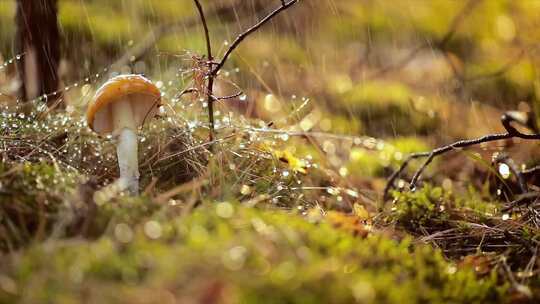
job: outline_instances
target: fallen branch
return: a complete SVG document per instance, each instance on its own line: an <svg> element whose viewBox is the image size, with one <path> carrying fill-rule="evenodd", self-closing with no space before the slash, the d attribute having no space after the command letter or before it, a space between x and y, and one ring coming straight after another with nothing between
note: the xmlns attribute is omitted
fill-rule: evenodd
<svg viewBox="0 0 540 304"><path fill-rule="evenodd" d="M526 140L540 140L540 134L526 134L519 131L511 125L514 122L524 125L524 122L515 117L512 112L508 112L501 117L501 123L507 132L498 134L490 134L479 138L467 140L461 140L445 146L440 147L428 152L415 153L408 156L398 170L397 170L390 176L383 193L383 197L386 201L389 197L389 192L394 186L395 181L399 178L408 165L412 160L427 157L427 158L418 170L414 174L410 183L410 189L414 191L420 179L422 174L435 157L457 149L464 148L484 143L515 138L518 138Z"/></svg>

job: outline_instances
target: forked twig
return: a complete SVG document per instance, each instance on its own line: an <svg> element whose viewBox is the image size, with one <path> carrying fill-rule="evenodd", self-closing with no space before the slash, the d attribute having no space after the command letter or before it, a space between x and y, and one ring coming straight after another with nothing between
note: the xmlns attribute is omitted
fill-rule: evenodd
<svg viewBox="0 0 540 304"><path fill-rule="evenodd" d="M251 34L255 32L272 19L276 16L294 5L300 1L298 0L292 0L287 3L285 0L281 0L281 6L271 12L257 23L242 33L238 35L231 45L229 47L225 53L223 57L216 67L212 70L211 74L216 75L223 67L230 56L234 51L243 41L246 38Z"/></svg>
<svg viewBox="0 0 540 304"><path fill-rule="evenodd" d="M257 23L238 35L236 38L226 51L221 60L216 63L213 60L211 42L206 18L202 6L198 0L194 0L196 6L200 16L204 29L207 48L208 65L209 71L207 77L207 99L209 115L210 129L210 142L213 141L215 131L214 120L213 105L214 101L222 99L213 95L213 91L215 80L219 72L224 66L228 59L240 44L250 35L255 32L276 16L299 2L299 0L291 0L288 2L285 0L281 0L281 6L271 12Z"/></svg>

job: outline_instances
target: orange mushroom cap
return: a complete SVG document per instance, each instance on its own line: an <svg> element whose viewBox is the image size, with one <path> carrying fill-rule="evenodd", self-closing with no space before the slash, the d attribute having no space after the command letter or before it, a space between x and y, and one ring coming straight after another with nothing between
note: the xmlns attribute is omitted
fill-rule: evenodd
<svg viewBox="0 0 540 304"><path fill-rule="evenodd" d="M144 124L146 120L156 115L158 107L161 105L161 94L158 88L148 79L143 76L131 74L129 75L121 75L114 77L109 80L98 89L87 110L87 123L91 129L100 134L112 133L114 130L112 104L120 100L129 99L135 122L137 126Z"/></svg>

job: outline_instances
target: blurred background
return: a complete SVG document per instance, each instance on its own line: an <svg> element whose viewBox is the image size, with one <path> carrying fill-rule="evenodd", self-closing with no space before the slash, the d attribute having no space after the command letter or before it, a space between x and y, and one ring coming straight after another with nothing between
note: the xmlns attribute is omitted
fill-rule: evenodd
<svg viewBox="0 0 540 304"><path fill-rule="evenodd" d="M240 91L245 94L219 104L217 115L233 111L265 123L273 121L277 127L355 135L366 135L389 140L399 148L400 153L390 153L377 161L385 164L400 161L404 153L421 150L453 140L502 130L498 119L505 110L536 111L540 92L537 70L540 57L538 42L540 38L540 1L483 0L450 1L304 0L245 41L227 65L217 85L218 94L225 96ZM91 92L113 72L143 73L159 84L168 101L183 104L182 109L204 120L203 103L177 96L179 92L196 85L198 64L206 51L202 27L192 1L162 0L58 0L61 57L59 71L62 87L72 89L63 93L73 112L84 109ZM279 5L279 1L253 0L201 1L207 13L215 55L219 58L236 35ZM344 166L360 175L383 175L382 169L362 152L346 147L343 152L332 142L321 142L322 147L329 156L336 167ZM0 0L0 53L4 62L17 58L14 49L16 0ZM5 99L16 94L15 65L8 65L0 73L0 89ZM522 161L535 164L535 154L521 146Z"/></svg>

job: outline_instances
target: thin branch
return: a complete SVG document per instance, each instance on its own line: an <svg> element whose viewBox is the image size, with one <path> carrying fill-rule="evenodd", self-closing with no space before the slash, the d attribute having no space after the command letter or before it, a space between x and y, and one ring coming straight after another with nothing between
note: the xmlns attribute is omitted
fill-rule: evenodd
<svg viewBox="0 0 540 304"><path fill-rule="evenodd" d="M416 185L420 178L423 172L436 156L446 153L446 152L460 148L463 148L483 143L501 140L513 138L515 136L510 133L503 133L501 134L492 134L481 137L476 139L459 141L436 149L431 152L426 160L418 170L414 174L410 184L411 185L411 189L415 189Z"/></svg>
<svg viewBox="0 0 540 304"><path fill-rule="evenodd" d="M209 140L212 142L214 138L215 124L214 119L213 104L214 100L213 96L214 82L214 76L211 72L208 76L207 92L207 100L208 110L209 116L210 130ZM210 38L209 31L206 19L204 12L199 0L194 0L196 6L199 13L202 24L204 29L205 39L206 40L208 67L209 71L212 71L213 59L211 42Z"/></svg>
<svg viewBox="0 0 540 304"><path fill-rule="evenodd" d="M532 191L534 192L530 192L519 195L516 199L508 204L508 205L501 209L502 212L507 212L518 206L522 205L527 204L527 205L531 203L531 201L537 200L540 196L540 192L536 192Z"/></svg>
<svg viewBox="0 0 540 304"><path fill-rule="evenodd" d="M255 32L269 21L282 12L286 10L296 4L300 0L292 0L288 3L284 0L281 1L282 5L270 13L256 24L249 28L244 32L237 36L237 37L227 50L223 57L216 67L213 69L212 74L215 75L221 70L230 56L233 52L241 43L246 38L251 34Z"/></svg>
<svg viewBox="0 0 540 304"><path fill-rule="evenodd" d="M529 176L537 173L540 172L540 166L536 166L531 168L523 170L521 173L522 174L526 176Z"/></svg>
<svg viewBox="0 0 540 304"><path fill-rule="evenodd" d="M213 100L216 101L227 100L239 97L243 95L244 93L241 91L231 95L218 97L214 96L213 95Z"/></svg>
<svg viewBox="0 0 540 304"><path fill-rule="evenodd" d="M422 158L427 157L427 158L422 165L414 174L410 184L410 189L414 190L422 174L427 167L433 160L435 157L456 149L468 147L484 143L514 138L519 138L527 140L540 140L540 134L524 134L519 131L510 124L516 120L510 115L504 114L501 118L501 122L507 133L491 134L475 139L458 141L448 145L440 147L429 152L424 152L412 154L403 162L399 169L392 174L389 178L389 180L384 190L384 199L388 199L390 189L394 187L394 182L402 174L412 159Z"/></svg>
<svg viewBox="0 0 540 304"><path fill-rule="evenodd" d="M429 156L431 152L422 152L418 153L415 153L408 155L399 168L390 175L383 191L383 198L385 201L389 199L390 190L394 187L395 181L400 177L403 172L408 166L411 161L415 159L421 158Z"/></svg>
<svg viewBox="0 0 540 304"><path fill-rule="evenodd" d="M200 0L194 0L195 3L201 19L204 30L205 37L207 50L208 61L212 61L213 59L212 52L212 48L210 38L209 31L205 15L202 7L199 1Z"/></svg>
<svg viewBox="0 0 540 304"><path fill-rule="evenodd" d="M453 37L460 26L463 20L473 11L474 7L481 3L483 0L469 0L463 7L458 14L454 17L450 26L447 32L439 42L437 46L441 49L445 49L445 48L448 43Z"/></svg>
<svg viewBox="0 0 540 304"><path fill-rule="evenodd" d="M220 61L216 64L213 60L210 37L207 23L202 6L198 0L193 0L196 6L200 16L204 29L207 48L208 66L209 68L207 90L207 99L209 115L210 129L210 142L213 142L215 130L214 120L213 105L216 99L213 95L213 91L214 83L219 71L222 69L228 59L240 44L251 34L255 32L264 25L276 16L300 1L298 0L292 0L287 3L286 0L281 0L281 6L270 13L257 23L239 35L237 37L229 47Z"/></svg>

